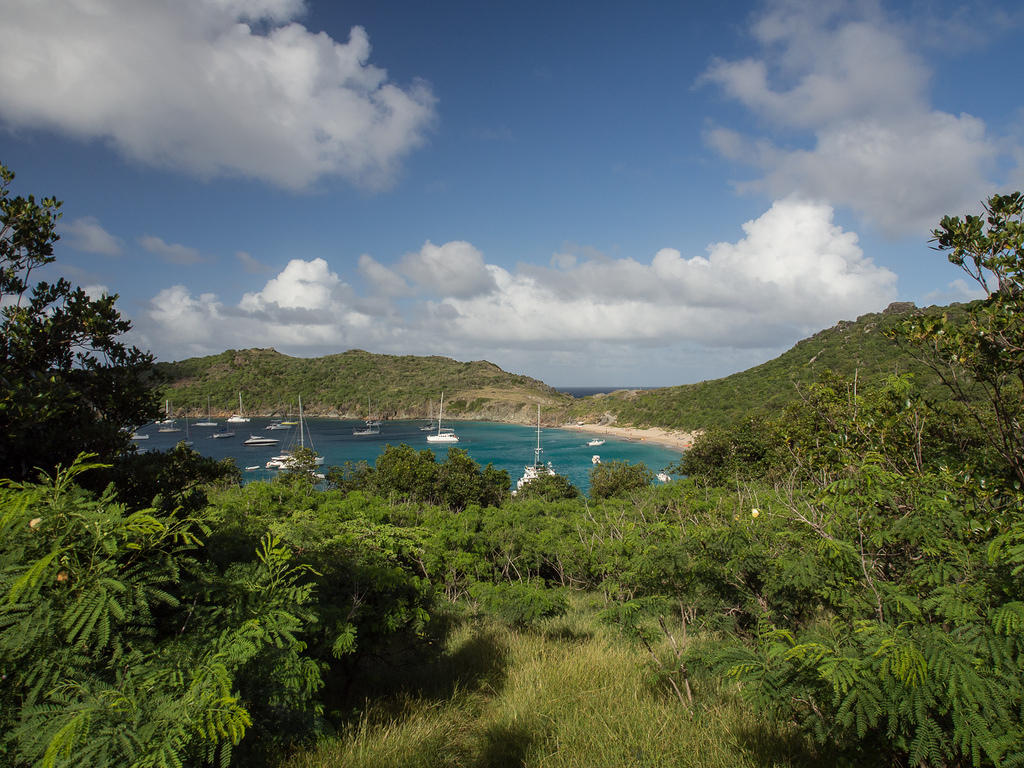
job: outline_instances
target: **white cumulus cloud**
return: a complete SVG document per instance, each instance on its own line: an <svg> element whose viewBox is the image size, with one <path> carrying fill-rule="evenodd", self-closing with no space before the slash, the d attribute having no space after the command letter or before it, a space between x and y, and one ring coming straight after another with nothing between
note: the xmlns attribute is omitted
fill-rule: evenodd
<svg viewBox="0 0 1024 768"><path fill-rule="evenodd" d="M738 187L780 197L795 193L849 207L889 235L923 234L947 211L971 208L995 186L989 179L1004 148L1001 139L991 136L983 120L968 114L951 114L931 107L928 95L931 73L923 59L912 51L907 30L886 21L871 5L845 6L830 3L778 2L752 26L751 33L763 52L759 57L713 61L698 82L713 85L765 121L766 133L750 136L717 124L707 134L708 143L728 158L752 164L764 175ZM839 13L853 7L870 10L854 18Z"/></svg>
<svg viewBox="0 0 1024 768"><path fill-rule="evenodd" d="M835 224L831 206L790 197L777 202L761 216L746 223L738 241L709 244L704 254L689 256L667 246L646 259L611 258L592 252L554 260L556 267L521 265L512 271L487 262L480 251L467 242L430 243L388 265L365 254L358 268L368 290L361 292L335 272L324 259L293 259L259 291L245 294L231 306L208 294L195 297L181 285L166 289L153 299L148 313L137 326L161 358L203 354L240 346L274 346L288 354L321 355L356 347L398 354L447 354L461 359L486 358L512 369L542 375L534 366L564 365L569 372L585 364L623 373L644 364L655 371L705 357L711 348L717 358L742 366L783 350L802 337L842 320L881 309L896 298L896 275L865 257L856 235ZM453 264L466 269L464 276L455 274ZM677 383L689 374L677 372Z"/></svg>
<svg viewBox="0 0 1024 768"><path fill-rule="evenodd" d="M399 264L399 271L411 280L424 291L444 296L467 297L489 293L495 286L495 281L480 252L467 241L453 241L437 246L427 241L418 252L407 254Z"/></svg>
<svg viewBox="0 0 1024 768"><path fill-rule="evenodd" d="M321 310L328 309L332 306L337 291L342 285L340 278L334 273L330 272L327 262L319 258L308 262L300 259L292 259L278 276L270 280L259 293L245 293L240 304L241 309L249 311L260 311L272 306L288 309Z"/></svg>
<svg viewBox="0 0 1024 768"><path fill-rule="evenodd" d="M224 175L247 176L292 189L304 188L323 176L337 175L370 189L385 186L392 181L404 156L421 144L435 117L435 99L428 85L417 82L403 88L389 81L386 71L369 63L371 48L366 30L353 26L346 42L310 30L295 21L304 4L293 0L69 0L58 7L30 0L13 0L3 5L5 66L0 69L0 121L16 128L53 128L83 139L104 139L130 158L207 177Z"/></svg>
<svg viewBox="0 0 1024 768"><path fill-rule="evenodd" d="M452 334L513 345L518 338L528 343L591 340L665 342L685 340L711 346L744 347L777 345L849 317L882 307L896 296L896 275L863 256L856 235L836 226L829 205L792 199L776 202L768 212L744 225L745 237L737 242L709 245L706 255L687 258L673 248L660 249L648 263L632 259L587 260L557 271L536 269L516 274L491 266L498 289L491 295L463 299L448 297L440 304L449 311L435 313Z"/></svg>

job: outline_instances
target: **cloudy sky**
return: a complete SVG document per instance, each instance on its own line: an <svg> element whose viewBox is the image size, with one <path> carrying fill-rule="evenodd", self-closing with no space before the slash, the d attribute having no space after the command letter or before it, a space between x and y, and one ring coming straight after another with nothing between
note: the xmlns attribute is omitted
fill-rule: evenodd
<svg viewBox="0 0 1024 768"><path fill-rule="evenodd" d="M570 2L207 0L0 0L5 50L0 75L0 160L18 174L12 191L64 200L55 272L94 292L118 293L120 309L135 323L131 339L165 361L255 346L307 357L358 348L374 352L484 359L557 385L670 385L718 377L770 359L809 334L899 300L925 305L972 298L970 287L927 241L942 214L976 212L983 197L1024 186L1024 98L1014 86L1024 25L1020 2L831 2L827 0L707 3L601 0Z"/></svg>

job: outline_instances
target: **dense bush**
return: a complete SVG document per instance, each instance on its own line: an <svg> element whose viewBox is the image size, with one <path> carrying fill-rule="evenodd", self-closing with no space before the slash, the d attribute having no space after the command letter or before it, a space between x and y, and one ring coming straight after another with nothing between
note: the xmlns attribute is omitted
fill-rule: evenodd
<svg viewBox="0 0 1024 768"><path fill-rule="evenodd" d="M125 508L109 492L97 497L76 487L75 481L93 466L80 461L37 484L4 483L0 490L0 670L0 755L9 766L170 766L207 761L219 754L223 762L255 723L265 744L290 741L289 725L315 715L319 668L305 656L298 635L313 617L308 608L312 590L308 569L291 565L289 554L272 535L261 538L250 561L215 571L199 559L207 519Z"/></svg>
<svg viewBox="0 0 1024 768"><path fill-rule="evenodd" d="M596 499L600 499L627 494L633 491L644 489L653 482L653 474L647 466L641 463L633 464L622 461L613 461L595 465L590 473L590 495Z"/></svg>
<svg viewBox="0 0 1024 768"><path fill-rule="evenodd" d="M498 505L508 498L510 482L508 473L489 464L483 469L470 458L466 451L451 446L444 461L438 463L433 452L426 449L418 451L404 443L398 446L387 445L372 467L364 463L352 464L330 470L327 480L332 487L345 491L358 490L374 493L394 499L446 506L453 511L465 509L469 504Z"/></svg>

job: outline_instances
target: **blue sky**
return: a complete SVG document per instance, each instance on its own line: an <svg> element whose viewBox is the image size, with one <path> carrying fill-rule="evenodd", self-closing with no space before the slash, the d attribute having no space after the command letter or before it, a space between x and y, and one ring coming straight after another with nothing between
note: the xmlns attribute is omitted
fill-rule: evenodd
<svg viewBox="0 0 1024 768"><path fill-rule="evenodd" d="M1022 98L1013 86L1024 17L1016 2L514 2L301 2L297 0L2 0L6 63L0 72L0 160L16 172L14 193L54 194L65 203L53 270L96 293L118 293L120 309L134 322L131 340L166 360L254 346L306 357L360 348L374 352L484 359L557 385L670 385L715 378L768 360L821 328L900 301L947 303L976 296L957 270L928 247L928 232L944 214L972 212L991 193L1024 187Z"/></svg>

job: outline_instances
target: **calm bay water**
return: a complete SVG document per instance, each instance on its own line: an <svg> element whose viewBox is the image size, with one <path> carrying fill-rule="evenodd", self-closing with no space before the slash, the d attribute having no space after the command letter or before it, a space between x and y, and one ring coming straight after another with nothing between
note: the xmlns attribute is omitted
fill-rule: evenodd
<svg viewBox="0 0 1024 768"><path fill-rule="evenodd" d="M670 449L645 442L606 438L604 446L590 447L585 444L596 435L581 432L542 428L542 458L584 492L588 491L593 454L598 454L603 461L642 462L655 472L678 460L681 454ZM429 445L426 441L427 432L419 430L425 421L385 421L379 435L353 436L352 430L363 422L332 419L306 419L306 425L315 448L325 459L325 467L363 460L372 464L388 444L408 444L417 450L430 449L442 461L449 447ZM266 431L271 419L253 418L249 424L229 425L236 434L233 438L213 439L209 436L222 427L190 427L194 449L202 455L218 459L233 458L247 481L269 479L274 472L262 469L266 461L296 440L298 429ZM524 466L532 462L536 436L536 427L482 422L447 422L461 438L456 447L467 451L471 458L482 466L493 463L496 468L508 471L513 483L522 475ZM136 442L140 450L168 450L185 437L185 432L159 433L156 425L147 425L138 431L151 437ZM259 447L245 446L241 443L251 434L280 439L279 445ZM260 466L258 471L244 471L248 466Z"/></svg>

